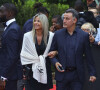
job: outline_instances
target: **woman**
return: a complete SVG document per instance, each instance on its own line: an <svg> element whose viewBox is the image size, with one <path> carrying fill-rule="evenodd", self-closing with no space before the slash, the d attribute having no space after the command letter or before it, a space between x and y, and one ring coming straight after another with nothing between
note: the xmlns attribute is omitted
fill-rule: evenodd
<svg viewBox="0 0 100 90"><path fill-rule="evenodd" d="M23 44L21 54L21 59L22 65L26 65L30 68L29 77L30 78L28 82L29 84L29 90L47 90L51 88L52 88L52 80L51 69L51 65L48 57L47 56L51 45L52 39L54 34L53 33L48 31L49 24L48 21L47 17L43 14L38 14L34 16L33 24L33 28L32 31L28 32L29 33L24 34Z"/></svg>
<svg viewBox="0 0 100 90"><path fill-rule="evenodd" d="M94 27L91 23L87 22L88 23L84 23L81 27L81 29L85 31L86 32L94 34L96 33L96 29Z"/></svg>
<svg viewBox="0 0 100 90"><path fill-rule="evenodd" d="M89 33L89 39L91 43L93 43L95 39L96 34L96 30L92 24L88 22L86 23L84 23L81 27L82 30L88 33Z"/></svg>

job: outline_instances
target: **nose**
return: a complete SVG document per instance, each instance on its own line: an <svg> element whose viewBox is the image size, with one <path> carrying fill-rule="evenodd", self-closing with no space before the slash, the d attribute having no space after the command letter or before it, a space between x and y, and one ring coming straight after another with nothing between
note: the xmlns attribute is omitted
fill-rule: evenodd
<svg viewBox="0 0 100 90"><path fill-rule="evenodd" d="M63 20L63 25L66 21L67 20Z"/></svg>
<svg viewBox="0 0 100 90"><path fill-rule="evenodd" d="M53 23L53 26L57 25L55 24L57 23Z"/></svg>

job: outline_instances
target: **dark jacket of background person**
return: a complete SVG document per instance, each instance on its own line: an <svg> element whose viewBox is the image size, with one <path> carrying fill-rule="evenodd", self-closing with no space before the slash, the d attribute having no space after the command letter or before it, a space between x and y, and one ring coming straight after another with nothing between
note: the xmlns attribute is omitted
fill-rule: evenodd
<svg viewBox="0 0 100 90"><path fill-rule="evenodd" d="M79 18L77 22L77 27L81 28L82 24L86 23L86 21L84 17L84 11L83 13L79 13Z"/></svg>
<svg viewBox="0 0 100 90"><path fill-rule="evenodd" d="M91 11L87 11L83 13L85 14L84 18L87 20L85 21L92 23L95 28L98 28L99 26L99 24L98 24L96 19Z"/></svg>
<svg viewBox="0 0 100 90"><path fill-rule="evenodd" d="M91 11L86 11L82 14L79 14L79 19L77 23L77 27L81 27L82 25L83 24L87 22L88 22L92 23L95 28L98 28L99 26L99 24Z"/></svg>
<svg viewBox="0 0 100 90"><path fill-rule="evenodd" d="M96 18L97 22L100 23L100 16L99 14Z"/></svg>
<svg viewBox="0 0 100 90"><path fill-rule="evenodd" d="M34 6L34 10L36 10L36 13L42 13L46 15L48 18L49 12L41 3L36 3ZM31 31L33 27L33 19L34 17L26 21L23 27L23 34L25 34L27 32Z"/></svg>
<svg viewBox="0 0 100 90"><path fill-rule="evenodd" d="M23 28L23 33L25 33L31 31L33 27L33 18L32 18L28 20L27 20L24 25Z"/></svg>
<svg viewBox="0 0 100 90"><path fill-rule="evenodd" d="M83 54L85 53L87 60L86 59L87 63L90 77L91 76L95 76L96 74L95 68L94 67L94 63L92 57L91 50L89 42L89 35L80 29L76 28L77 34L76 40L75 53L76 53L75 56L77 70L80 81L83 83L84 81L85 75L84 77L85 73L84 66ZM66 64L65 66L66 62L66 38L65 40L66 35L65 32L66 34L66 29L62 29L62 30L57 31L54 36L50 51L54 51L57 50L58 52L58 61L56 58L52 58L51 60L54 65L55 65L56 61L57 62L61 63L62 66L65 70ZM56 75L55 77L57 81L62 81L64 77L65 73L58 72L56 69Z"/></svg>

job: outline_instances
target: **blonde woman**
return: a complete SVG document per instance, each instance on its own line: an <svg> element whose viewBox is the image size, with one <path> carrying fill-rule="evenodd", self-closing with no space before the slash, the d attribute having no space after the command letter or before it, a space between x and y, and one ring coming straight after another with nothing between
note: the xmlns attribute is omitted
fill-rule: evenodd
<svg viewBox="0 0 100 90"><path fill-rule="evenodd" d="M83 29L84 31L90 33L91 31L93 35L96 31L96 30L92 24L88 22L86 23L84 23L81 27L82 31Z"/></svg>
<svg viewBox="0 0 100 90"><path fill-rule="evenodd" d="M51 65L48 57L47 56L51 45L52 39L54 34L53 33L48 31L49 24L48 21L47 17L43 14L38 14L34 16L33 24L33 28L32 31L28 32L29 33L24 34L23 44L21 54L21 59L22 65L26 65L30 68L29 77L28 84L29 82L29 90L47 90L51 88L52 88L52 82L51 69Z"/></svg>
<svg viewBox="0 0 100 90"><path fill-rule="evenodd" d="M95 39L96 34L96 30L92 24L88 22L86 23L84 23L81 27L82 30L88 33L89 33L89 39L91 43L93 43Z"/></svg>

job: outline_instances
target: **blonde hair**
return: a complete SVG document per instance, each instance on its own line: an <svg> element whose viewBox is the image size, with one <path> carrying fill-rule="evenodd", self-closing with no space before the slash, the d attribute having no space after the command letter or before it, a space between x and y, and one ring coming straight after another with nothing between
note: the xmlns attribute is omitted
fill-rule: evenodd
<svg viewBox="0 0 100 90"><path fill-rule="evenodd" d="M81 27L81 29L88 29L93 32L96 32L96 30L92 24L88 22L86 23L84 23Z"/></svg>
<svg viewBox="0 0 100 90"><path fill-rule="evenodd" d="M42 25L43 35L43 40L46 46L47 44L47 38L49 33L48 28L49 28L49 24L47 16L45 14L39 13L38 15L37 13L34 17L33 22L33 24L36 17L39 17L40 21ZM33 30L32 28L33 34L33 39L35 43L36 32L35 34L35 31L34 24L33 25Z"/></svg>

